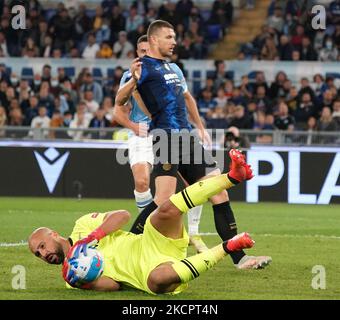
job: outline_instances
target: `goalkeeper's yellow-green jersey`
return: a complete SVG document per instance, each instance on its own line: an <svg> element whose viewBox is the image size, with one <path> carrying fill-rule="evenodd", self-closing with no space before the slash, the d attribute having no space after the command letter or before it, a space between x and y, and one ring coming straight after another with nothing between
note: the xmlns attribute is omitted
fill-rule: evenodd
<svg viewBox="0 0 340 320"><path fill-rule="evenodd" d="M100 251L104 258L104 268L103 275L111 278L116 281L129 284L135 287L139 288L140 286L138 274L141 274L140 267L136 260L140 251L140 247L141 243L140 239L140 235L138 235L120 230L117 231L106 236L99 242L97 249ZM92 213L83 216L76 221L74 228L70 237L74 243L79 240L85 237L102 224L105 214L103 213Z"/></svg>
<svg viewBox="0 0 340 320"><path fill-rule="evenodd" d="M144 229L144 233L138 235L125 231L119 230L106 236L100 240L97 248L104 257L104 267L103 276L106 276L118 282L131 286L149 293L154 294L147 286L147 280L149 275L152 270L162 263L167 262L173 262L184 259L187 253L187 248L189 240L186 230L183 227L183 237L175 240L167 238L158 232L152 225L148 219ZM70 237L74 243L79 240L85 237L101 225L106 213L92 213L83 216L76 221L75 225ZM188 285L181 285L176 289L174 293L179 293L185 289Z"/></svg>

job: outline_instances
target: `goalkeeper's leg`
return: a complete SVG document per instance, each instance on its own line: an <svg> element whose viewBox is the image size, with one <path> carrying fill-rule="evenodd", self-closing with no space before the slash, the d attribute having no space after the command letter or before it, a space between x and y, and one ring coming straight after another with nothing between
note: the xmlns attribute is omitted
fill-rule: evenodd
<svg viewBox="0 0 340 320"><path fill-rule="evenodd" d="M153 226L161 233L165 236L170 238L177 239L182 237L183 231L182 213L186 213L189 209L202 204L208 201L208 199L224 190L232 187L242 181L252 178L252 172L249 166L245 162L244 157L240 155L234 159L232 169L227 174L223 174L206 179L195 183L189 186L182 191L171 196L169 200L164 203L151 215L150 220Z"/></svg>

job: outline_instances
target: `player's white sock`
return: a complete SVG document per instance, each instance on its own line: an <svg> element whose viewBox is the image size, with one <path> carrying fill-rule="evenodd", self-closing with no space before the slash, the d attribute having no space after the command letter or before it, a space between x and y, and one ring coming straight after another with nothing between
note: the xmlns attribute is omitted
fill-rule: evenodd
<svg viewBox="0 0 340 320"><path fill-rule="evenodd" d="M139 213L150 203L154 200L153 199L150 188L147 191L143 192L139 192L135 190L134 191L135 199Z"/></svg>
<svg viewBox="0 0 340 320"><path fill-rule="evenodd" d="M189 236L198 235L199 233L199 227L200 219L202 211L203 206L201 205L188 210L188 232Z"/></svg>

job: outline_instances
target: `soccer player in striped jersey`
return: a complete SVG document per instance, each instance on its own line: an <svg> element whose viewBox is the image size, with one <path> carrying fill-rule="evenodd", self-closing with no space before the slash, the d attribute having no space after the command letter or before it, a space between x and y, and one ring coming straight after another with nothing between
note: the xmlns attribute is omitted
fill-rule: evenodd
<svg viewBox="0 0 340 320"><path fill-rule="evenodd" d="M151 120L140 108L136 100L133 96L129 99L131 104L127 103L123 106L115 105L115 120L121 125L130 129L128 143L128 147L129 161L134 179L134 183L135 187L134 192L135 199L139 213L151 203L153 199L150 189L150 175L154 160L152 142L152 136L147 134L147 128ZM198 206L189 210L188 215L188 231L191 244L196 248L197 252L201 252L208 249L199 234L199 224L203 206ZM182 85L186 104L190 106L190 110L197 109L196 103L189 91L183 74L179 67L174 63L169 63L170 68L178 75ZM140 59L147 54L148 48L147 36L145 35L139 38L137 42L137 55ZM136 223L132 226L131 231L137 234L143 232L144 224L137 220ZM121 88L127 80L131 78L131 71L125 71L120 83ZM201 121L196 126L203 127ZM206 134L206 141L210 137Z"/></svg>

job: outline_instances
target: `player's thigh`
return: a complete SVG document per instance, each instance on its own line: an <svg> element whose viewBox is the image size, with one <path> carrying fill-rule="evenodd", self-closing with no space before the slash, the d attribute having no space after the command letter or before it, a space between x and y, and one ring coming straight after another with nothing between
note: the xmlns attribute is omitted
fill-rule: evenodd
<svg viewBox="0 0 340 320"><path fill-rule="evenodd" d="M167 200L161 205L157 208L155 212L151 214L150 218L150 222L155 229L161 234L166 237L173 239L180 239L183 235L183 227L184 229L182 214L178 208L169 200Z"/></svg>
<svg viewBox="0 0 340 320"><path fill-rule="evenodd" d="M139 162L134 164L131 168L134 180L135 188L138 192L144 192L148 190L149 189L150 181L151 165L147 162Z"/></svg>
<svg viewBox="0 0 340 320"><path fill-rule="evenodd" d="M133 136L129 138L128 142L128 146L129 162L131 167L132 167L136 164L145 162L150 164L151 168L153 166L154 160L153 150L152 143L152 137L143 137Z"/></svg>
<svg viewBox="0 0 340 320"><path fill-rule="evenodd" d="M189 150L182 153L182 158L178 170L182 177L188 184L192 184L196 182L217 169L217 164L214 160L210 152L204 149L196 137L191 137L190 140Z"/></svg>

